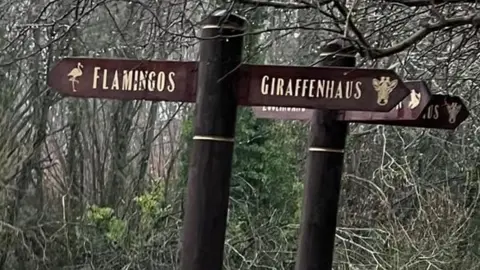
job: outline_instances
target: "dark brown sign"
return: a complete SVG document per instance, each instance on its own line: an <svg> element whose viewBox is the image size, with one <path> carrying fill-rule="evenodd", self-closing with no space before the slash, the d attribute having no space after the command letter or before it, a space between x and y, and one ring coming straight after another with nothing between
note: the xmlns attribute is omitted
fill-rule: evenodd
<svg viewBox="0 0 480 270"><path fill-rule="evenodd" d="M410 94L402 102L397 105L389 112L376 112L354 111L346 111L340 114L340 120L355 122L378 120L414 120L420 117L423 111L430 101L431 96L431 92L427 85L422 81L407 81L403 83L410 89ZM313 109L281 107L264 106L260 107L253 107L254 114L259 118L290 120L309 120L313 113Z"/></svg>
<svg viewBox="0 0 480 270"><path fill-rule="evenodd" d="M442 95L432 95L431 100L418 119L412 119L408 120L404 119L397 120L393 119L384 120L356 121L344 120L351 122L357 122L371 124L376 124L401 126L429 128L448 129L454 129L468 117L469 113L461 98L456 96Z"/></svg>
<svg viewBox="0 0 480 270"><path fill-rule="evenodd" d="M258 106L254 107L251 107L256 117L261 118L270 119L293 120L310 120L313 110L304 108L286 107L264 106Z"/></svg>
<svg viewBox="0 0 480 270"><path fill-rule="evenodd" d="M406 81L405 84L410 90L410 94L401 102L390 111L388 112L375 112L353 111L346 111L342 112L339 119L345 121L353 122L360 121L358 122L377 120L393 120L397 121L406 120L415 120L419 118L426 107L429 103L431 98L431 92L427 85L422 81Z"/></svg>
<svg viewBox="0 0 480 270"><path fill-rule="evenodd" d="M159 61L89 58L75 57L62 59L50 72L48 78L48 85L67 96L90 98L101 98L127 100L141 99L157 101L161 100L195 102L196 72L197 63L193 62L165 61Z"/></svg>
<svg viewBox="0 0 480 270"><path fill-rule="evenodd" d="M401 101L410 94L409 90L394 71L390 70L326 67L275 66L267 65L243 65L240 89L249 89L247 101L243 93L239 93L239 101L241 105L258 106L269 106L290 107L364 111L388 112L392 109Z"/></svg>
<svg viewBox="0 0 480 270"><path fill-rule="evenodd" d="M442 95L431 95L431 92L423 81L408 81L404 83L411 89L411 94L406 98L390 112L370 112L350 111L342 112L339 116L339 120L344 121L372 124L378 124L417 127L447 129L454 129L468 117L469 113L463 102L459 97ZM274 107L262 106L264 107L254 107L253 110L256 116L260 118L291 120L309 120L313 114L313 109L306 109L302 110L298 108Z"/></svg>
<svg viewBox="0 0 480 270"><path fill-rule="evenodd" d="M365 69L326 67L300 67L257 65L242 65L240 69L237 95L239 105L250 106L273 106L364 111L388 112L411 92L392 70ZM48 85L65 95L70 96L88 98L103 98L129 100L138 99L195 102L197 67L197 62L159 61L89 58L63 58L48 75Z"/></svg>

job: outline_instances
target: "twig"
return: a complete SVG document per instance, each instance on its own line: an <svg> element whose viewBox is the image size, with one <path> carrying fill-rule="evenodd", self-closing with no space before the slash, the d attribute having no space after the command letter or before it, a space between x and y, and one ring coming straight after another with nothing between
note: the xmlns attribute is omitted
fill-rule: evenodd
<svg viewBox="0 0 480 270"><path fill-rule="evenodd" d="M409 7L423 7L432 5L449 4L470 3L476 3L479 1L477 0L386 0L385 2L400 4Z"/></svg>
<svg viewBox="0 0 480 270"><path fill-rule="evenodd" d="M285 9L310 9L316 7L312 4L304 2L303 0L302 3L288 2L287 3L275 1L259 0L237 0L239 3L244 4L254 5L258 7L271 7ZM326 2L328 1L323 1Z"/></svg>
<svg viewBox="0 0 480 270"><path fill-rule="evenodd" d="M380 58L392 55L402 51L420 41L424 38L431 33L442 30L448 28L458 27L462 26L471 25L477 26L480 20L480 14L470 14L472 15L447 18L443 21L423 25L422 28L408 38L396 45L392 46L388 48L378 49L373 49L368 52L372 59Z"/></svg>

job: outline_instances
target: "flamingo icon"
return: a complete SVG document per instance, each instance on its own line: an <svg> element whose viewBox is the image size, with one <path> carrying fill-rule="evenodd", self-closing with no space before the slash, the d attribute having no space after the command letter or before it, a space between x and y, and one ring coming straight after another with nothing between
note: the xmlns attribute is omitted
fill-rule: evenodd
<svg viewBox="0 0 480 270"><path fill-rule="evenodd" d="M76 68L73 68L67 76L70 77L69 80L70 81L72 82L72 88L73 92L77 92L76 88L75 87L75 83L79 83L80 82L76 79L79 77L83 74L82 70L83 66L79 61Z"/></svg>
<svg viewBox="0 0 480 270"><path fill-rule="evenodd" d="M419 91L418 93L413 89L412 88L410 95L410 102L408 103L408 107L413 110L414 109L420 104L421 98L421 94Z"/></svg>

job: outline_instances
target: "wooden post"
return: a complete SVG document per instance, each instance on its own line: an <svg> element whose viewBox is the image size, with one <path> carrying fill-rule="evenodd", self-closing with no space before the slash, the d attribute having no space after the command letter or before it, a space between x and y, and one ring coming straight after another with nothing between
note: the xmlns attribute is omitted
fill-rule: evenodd
<svg viewBox="0 0 480 270"><path fill-rule="evenodd" d="M237 70L242 61L243 35L246 20L241 17L220 10L209 17L203 22L200 47L200 60L198 74L194 141L190 161L186 205L186 212L184 218L181 263L181 270L221 270L222 266L228 204L237 107L236 92L235 88L238 74Z"/></svg>
<svg viewBox="0 0 480 270"><path fill-rule="evenodd" d="M348 130L348 122L336 122L337 112L329 110L315 110L311 121L310 144L307 165L307 178L304 187L304 195L300 241L296 264L296 270L331 270L332 266L339 196L345 143ZM342 41L338 40L328 44L322 49L322 66L336 66L351 67L355 66L355 55L344 46Z"/></svg>

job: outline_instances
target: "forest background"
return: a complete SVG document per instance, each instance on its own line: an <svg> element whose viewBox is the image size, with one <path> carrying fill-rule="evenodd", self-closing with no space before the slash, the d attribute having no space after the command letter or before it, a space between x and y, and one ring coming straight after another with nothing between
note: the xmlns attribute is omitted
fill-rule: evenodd
<svg viewBox="0 0 480 270"><path fill-rule="evenodd" d="M375 125L351 124L345 157L335 250L335 269L480 269L480 213L478 205L480 177L479 97L480 55L480 10L476 1L434 1L426 0L366 1L222 0L139 0L135 1L91 0L1 0L0 8L0 269L30 270L35 269L177 269L190 144L192 137L193 104L63 98L46 85L46 74L61 57L72 56L173 60L198 60L199 21L221 6L246 17L249 22L243 62L261 64L314 65L320 61L319 48L335 37L341 36L354 42L360 53L357 62L359 67L392 68L406 80L426 80L434 93L461 95L470 111L470 117L455 131L433 130ZM309 124L296 121L275 121L256 118L249 108L239 108L224 264L224 269L293 269L299 228Z"/></svg>

